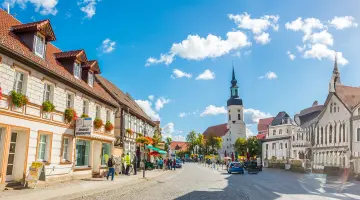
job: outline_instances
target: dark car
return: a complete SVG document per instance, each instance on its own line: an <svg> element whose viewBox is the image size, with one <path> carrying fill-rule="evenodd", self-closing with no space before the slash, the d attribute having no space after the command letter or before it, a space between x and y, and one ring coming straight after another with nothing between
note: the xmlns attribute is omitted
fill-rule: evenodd
<svg viewBox="0 0 360 200"><path fill-rule="evenodd" d="M244 170L243 165L239 162L230 162L228 166L228 169L227 170L229 174L233 173L234 172L241 173L239 174L244 174Z"/></svg>
<svg viewBox="0 0 360 200"><path fill-rule="evenodd" d="M182 168L182 162L179 158L178 160L177 158L175 167L178 168Z"/></svg>
<svg viewBox="0 0 360 200"><path fill-rule="evenodd" d="M250 162L247 167L248 174L253 173L259 173L257 172L262 171L262 165L257 165L257 162Z"/></svg>

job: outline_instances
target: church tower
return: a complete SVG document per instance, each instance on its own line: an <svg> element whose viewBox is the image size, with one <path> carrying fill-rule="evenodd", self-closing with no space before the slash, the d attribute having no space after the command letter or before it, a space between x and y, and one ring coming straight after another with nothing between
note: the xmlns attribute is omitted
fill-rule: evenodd
<svg viewBox="0 0 360 200"><path fill-rule="evenodd" d="M229 130L230 137L231 139L231 143L234 144L237 138L246 138L246 130L244 121L243 102L239 95L237 83L235 76L234 66L232 72L232 77L230 91L230 97L228 101L227 102L228 116L228 120L227 127Z"/></svg>
<svg viewBox="0 0 360 200"><path fill-rule="evenodd" d="M329 85L329 93L334 92L336 92L336 86L340 84L341 84L340 79L340 73L338 69L337 60L337 56L335 56L335 60L334 67L331 79Z"/></svg>

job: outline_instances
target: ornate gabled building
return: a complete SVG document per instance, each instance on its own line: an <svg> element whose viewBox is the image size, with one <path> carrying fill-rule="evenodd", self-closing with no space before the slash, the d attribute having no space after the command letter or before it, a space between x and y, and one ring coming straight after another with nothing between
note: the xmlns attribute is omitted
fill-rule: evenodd
<svg viewBox="0 0 360 200"><path fill-rule="evenodd" d="M210 127L203 133L205 138L211 135L217 136L222 138L222 148L218 150L218 154L222 157L226 156L235 155L235 151L234 147L235 141L239 138L246 138L246 126L244 120L244 111L243 102L239 95L238 89L237 82L235 75L234 66L232 72L232 77L230 91L230 97L227 102L228 117L228 121L226 124L222 124Z"/></svg>

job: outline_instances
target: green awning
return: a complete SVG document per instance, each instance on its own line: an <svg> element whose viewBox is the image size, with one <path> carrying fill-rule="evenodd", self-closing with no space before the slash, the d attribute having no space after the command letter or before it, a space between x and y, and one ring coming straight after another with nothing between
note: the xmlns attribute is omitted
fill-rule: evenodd
<svg viewBox="0 0 360 200"><path fill-rule="evenodd" d="M150 145L146 145L146 148L150 149L157 152L161 154L167 154L167 152L158 148L154 147Z"/></svg>

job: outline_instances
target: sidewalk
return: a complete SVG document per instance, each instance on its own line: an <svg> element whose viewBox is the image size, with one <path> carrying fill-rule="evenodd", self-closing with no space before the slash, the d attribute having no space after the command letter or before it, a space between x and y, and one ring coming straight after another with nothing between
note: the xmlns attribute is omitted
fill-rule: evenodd
<svg viewBox="0 0 360 200"><path fill-rule="evenodd" d="M38 200L58 198L59 199L68 199L67 196L72 198L76 198L100 192L117 188L122 186L126 186L131 185L145 181L161 175L167 172L165 171L146 171L146 177L144 180L142 177L143 175L142 170L135 175L127 176L123 175L115 176L114 181L106 180L106 178L93 178L81 180L76 180L52 185L47 188L32 189L14 190L0 192L0 199L9 200L20 200L24 199L29 200Z"/></svg>

